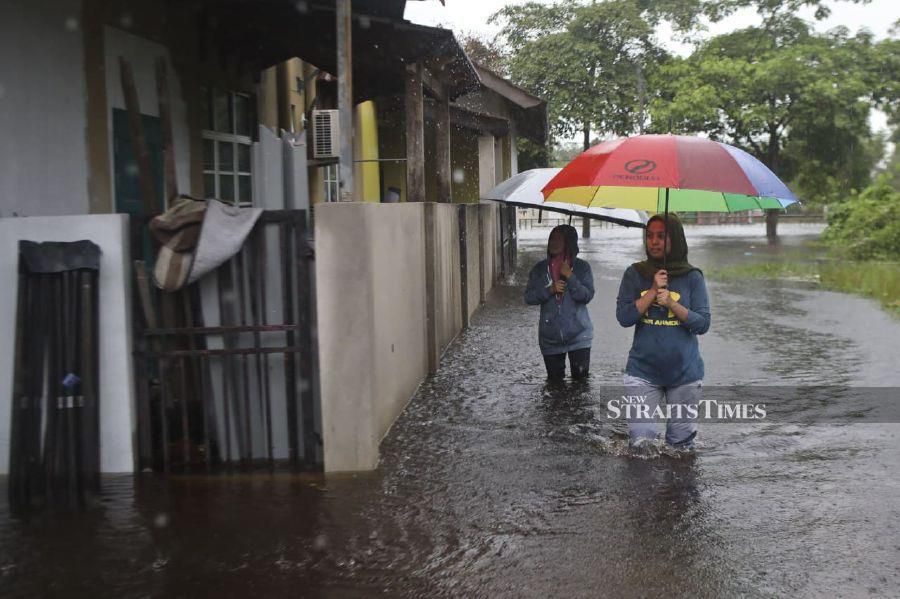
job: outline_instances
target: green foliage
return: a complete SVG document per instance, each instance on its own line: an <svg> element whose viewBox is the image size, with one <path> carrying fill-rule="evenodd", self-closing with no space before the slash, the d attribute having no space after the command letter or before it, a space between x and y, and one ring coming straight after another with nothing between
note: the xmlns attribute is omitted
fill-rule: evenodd
<svg viewBox="0 0 900 599"><path fill-rule="evenodd" d="M808 130L804 136L795 136L786 143L784 161L791 164L794 177L789 186L800 194L806 206L821 205L830 205L843 202L859 189L863 189L871 182L873 167L884 157L885 145L884 135L867 136L855 134L851 131L833 131L830 136L825 126L815 134Z"/></svg>
<svg viewBox="0 0 900 599"><path fill-rule="evenodd" d="M767 16L795 13L802 8L811 7L815 9L814 14L815 18L819 20L827 18L831 13L831 9L828 3L823 0L710 0L704 3L705 13L712 19L717 20L729 15L742 8L755 8L760 15ZM871 0L850 0L855 4L867 4Z"/></svg>
<svg viewBox="0 0 900 599"><path fill-rule="evenodd" d="M509 72L514 82L547 100L552 134L557 137L569 137L581 130L590 139L590 130L596 130L609 134L626 135L641 130L646 119L647 79L667 56L655 42L652 21L647 18L646 2L635 0L609 0L597 3L580 3L573 0L563 0L550 5L533 2L506 7L492 17L492 21L501 23L501 36L509 50Z"/></svg>
<svg viewBox="0 0 900 599"><path fill-rule="evenodd" d="M806 203L828 202L868 185L873 168L883 155L883 140L873 137L868 126L869 113L875 105L890 110L897 102L895 81L900 73L892 39L876 45L865 31L851 37L845 27L816 35L807 23L785 12L770 12L762 26L744 29L710 39L688 58L671 61L660 69L653 84L663 90L651 105L652 130L705 134L748 150L794 187Z"/></svg>
<svg viewBox="0 0 900 599"><path fill-rule="evenodd" d="M496 39L488 39L474 32L469 32L460 36L459 42L469 59L478 64L504 77L508 77L507 57L503 48Z"/></svg>
<svg viewBox="0 0 900 599"><path fill-rule="evenodd" d="M798 262L760 262L731 266L724 268L710 270L706 272L706 276L711 280L729 281L750 278L803 280L813 282L818 281L819 273L817 265L812 263Z"/></svg>
<svg viewBox="0 0 900 599"><path fill-rule="evenodd" d="M893 136L894 149L891 156L887 162L883 170L883 175L891 187L895 190L900 191L900 139L899 130L896 130Z"/></svg>
<svg viewBox="0 0 900 599"><path fill-rule="evenodd" d="M897 135L897 127L900 123L900 40L895 37L883 40L873 45L872 59L869 66L873 74L873 83L874 87L872 94L877 102L877 106L887 113L889 120L894 126L894 134ZM898 20L893 29L893 36L900 34L900 20Z"/></svg>
<svg viewBox="0 0 900 599"><path fill-rule="evenodd" d="M823 287L830 290L852 293L876 299L886 308L890 310L896 315L900 316L900 281L900 262L870 262L825 262L820 267L820 275L819 279Z"/></svg>
<svg viewBox="0 0 900 599"><path fill-rule="evenodd" d="M727 281L744 280L749 278L764 279L795 280L818 284L824 289L855 294L876 299L887 309L900 317L900 266L900 262L875 261L855 262L828 259L815 262L770 262L740 265L705 272L709 280Z"/></svg>
<svg viewBox="0 0 900 599"><path fill-rule="evenodd" d="M529 139L519 136L516 140L517 150L518 166L519 172L532 169L548 167L551 161L551 157L547 145L540 145Z"/></svg>
<svg viewBox="0 0 900 599"><path fill-rule="evenodd" d="M551 162L551 166L562 168L574 159L579 154L584 150L580 144L568 142L564 142L555 146L552 156Z"/></svg>
<svg viewBox="0 0 900 599"><path fill-rule="evenodd" d="M822 237L839 252L853 259L896 259L900 254L900 191L891 186L889 176L883 175L878 177L875 183L859 194L855 194L847 201L831 210L828 217L828 227Z"/></svg>

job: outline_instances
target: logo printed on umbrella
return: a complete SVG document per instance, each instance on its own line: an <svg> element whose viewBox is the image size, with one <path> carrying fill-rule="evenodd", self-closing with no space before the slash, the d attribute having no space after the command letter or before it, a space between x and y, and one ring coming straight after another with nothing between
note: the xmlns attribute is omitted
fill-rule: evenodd
<svg viewBox="0 0 900 599"><path fill-rule="evenodd" d="M655 170L657 165L654 161L647 159L636 159L625 163L624 168L630 173L637 175L643 175L648 174Z"/></svg>
<svg viewBox="0 0 900 599"><path fill-rule="evenodd" d="M620 179L630 181L660 181L659 176L651 175L658 165L655 161L648 159L634 159L624 163L623 169L631 174L612 174L613 179Z"/></svg>

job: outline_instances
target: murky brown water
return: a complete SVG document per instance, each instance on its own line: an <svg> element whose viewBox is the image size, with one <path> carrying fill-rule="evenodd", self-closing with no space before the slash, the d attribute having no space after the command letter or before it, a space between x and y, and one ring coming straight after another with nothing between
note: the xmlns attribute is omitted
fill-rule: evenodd
<svg viewBox="0 0 900 599"><path fill-rule="evenodd" d="M382 466L374 473L339 477L273 475L155 478L109 477L104 480L102 501L86 513L12 517L0 503L0 595L9 596L299 596L354 597L383 593L393 596L637 597L642 596L898 596L900 588L900 424L806 425L786 423L704 425L695 457L639 459L627 455L625 442L600 416L599 388L618 383L632 333L613 321L614 299L622 269L640 255L639 240L632 231L603 229L582 246L594 269L598 292L591 308L596 330L590 381L582 385L547 390L536 340L536 311L522 304L519 285L500 287L444 357L440 374L426 381L383 444ZM701 340L709 384L900 386L894 347L900 326L872 302L789 282L713 282L709 283L713 306L713 329ZM783 227L783 243L775 249L764 245L759 228L688 229L692 262L709 269L746 260L814 258L802 243L812 229ZM546 238L521 240L523 271L542 254Z"/></svg>

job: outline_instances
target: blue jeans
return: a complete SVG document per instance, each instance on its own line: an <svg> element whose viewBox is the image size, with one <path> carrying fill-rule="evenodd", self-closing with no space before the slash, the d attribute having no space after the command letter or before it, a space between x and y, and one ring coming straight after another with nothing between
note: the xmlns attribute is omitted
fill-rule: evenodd
<svg viewBox="0 0 900 599"><path fill-rule="evenodd" d="M702 380L672 387L666 387L655 385L643 379L625 373L623 379L626 395L642 396L651 413L658 406L680 404L698 404L702 395ZM688 449L692 448L697 431L697 422L684 416L680 419L674 416L666 421L666 442L674 447ZM632 443L644 438L655 439L657 435L658 423L646 419L628 418L629 434Z"/></svg>

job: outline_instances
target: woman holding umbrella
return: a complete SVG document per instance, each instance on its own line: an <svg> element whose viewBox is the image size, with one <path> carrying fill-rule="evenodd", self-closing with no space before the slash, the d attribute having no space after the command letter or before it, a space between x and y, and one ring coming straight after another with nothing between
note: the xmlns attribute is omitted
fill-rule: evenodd
<svg viewBox="0 0 900 599"><path fill-rule="evenodd" d="M582 379L588 376L593 329L587 307L594 295L593 275L590 264L576 257L579 251L576 229L569 225L559 225L552 230L548 239L547 258L539 262L532 268L524 298L527 304L541 306L538 335L549 381L561 381L565 374L565 361L568 354L572 379Z"/></svg>
<svg viewBox="0 0 900 599"><path fill-rule="evenodd" d="M688 419L686 410L680 418L674 404L697 404L700 400L704 366L699 350L698 336L706 333L710 325L710 312L707 290L702 272L687 261L688 250L682 224L674 214L657 215L648 220L645 236L646 260L632 264L624 273L618 294L616 316L622 327L636 327L624 375L624 384L628 395L643 396L650 413L665 402L670 408L665 441L676 448L692 449L696 434L696 422ZM629 434L633 443L645 438L656 438L656 424L651 420L629 420Z"/></svg>

